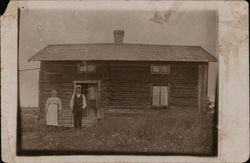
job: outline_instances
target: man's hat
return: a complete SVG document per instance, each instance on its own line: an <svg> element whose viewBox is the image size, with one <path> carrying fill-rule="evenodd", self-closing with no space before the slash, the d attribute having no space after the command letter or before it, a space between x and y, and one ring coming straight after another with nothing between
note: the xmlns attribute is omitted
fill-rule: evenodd
<svg viewBox="0 0 250 163"><path fill-rule="evenodd" d="M82 88L82 86L80 85L76 85L76 88Z"/></svg>

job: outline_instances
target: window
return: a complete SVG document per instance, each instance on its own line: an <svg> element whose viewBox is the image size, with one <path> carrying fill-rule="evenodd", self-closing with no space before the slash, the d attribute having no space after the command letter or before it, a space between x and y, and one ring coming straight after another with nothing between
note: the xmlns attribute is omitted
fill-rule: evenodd
<svg viewBox="0 0 250 163"><path fill-rule="evenodd" d="M154 74L169 74L170 72L170 65L152 65L151 68L151 73Z"/></svg>
<svg viewBox="0 0 250 163"><path fill-rule="evenodd" d="M80 63L82 64L78 64L78 73L95 73L96 71L96 65L94 64L88 64L84 63L86 64Z"/></svg>
<svg viewBox="0 0 250 163"><path fill-rule="evenodd" d="M168 106L168 86L153 86L153 96L152 105L155 106Z"/></svg>

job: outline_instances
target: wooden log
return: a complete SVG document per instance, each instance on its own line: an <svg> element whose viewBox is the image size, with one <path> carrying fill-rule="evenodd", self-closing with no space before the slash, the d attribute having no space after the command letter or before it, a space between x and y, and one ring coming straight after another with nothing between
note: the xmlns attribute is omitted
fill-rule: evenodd
<svg viewBox="0 0 250 163"><path fill-rule="evenodd" d="M63 108L69 108L69 104L70 98L73 92L73 80L102 80L101 93L101 106L116 106L121 108L125 106L134 108L139 107L151 107L152 93L152 85L167 85L171 82L169 101L173 101L178 103L192 103L196 100L190 100L188 97L194 98L198 93L197 82L198 84L198 68L196 63L175 63L171 62L171 72L169 75L155 74L154 75L150 74L150 67L151 63L139 62L134 63L124 62L117 62L110 66L105 62L93 62L97 64L97 73L91 74L77 74L76 70L77 61L64 61L60 62L56 61L46 62L46 66L48 70L61 71L60 81L49 75L40 81L41 85L43 86L41 95L39 98L40 103L44 104L47 97L49 97L51 89L58 89L58 95L62 101Z"/></svg>
<svg viewBox="0 0 250 163"><path fill-rule="evenodd" d="M207 106L207 95L208 79L208 64L206 63L202 63L199 65L198 80L198 101L199 111L203 114L201 115L205 114L205 113Z"/></svg>

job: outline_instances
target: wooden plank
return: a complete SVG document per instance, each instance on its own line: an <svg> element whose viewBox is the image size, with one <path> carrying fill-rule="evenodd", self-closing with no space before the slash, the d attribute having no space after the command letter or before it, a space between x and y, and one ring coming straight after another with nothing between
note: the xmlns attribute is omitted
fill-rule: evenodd
<svg viewBox="0 0 250 163"><path fill-rule="evenodd" d="M45 63L51 69L55 68L55 70L61 71L62 75L60 80L54 80L53 77L41 77L40 83L43 87L41 89L41 97L39 94L39 101L41 105L45 105L46 100L50 95L50 89L58 89L58 95L61 99L63 108L68 109L71 96L73 92L73 85L72 81L77 80L102 80L102 84L100 89L101 107L113 107L122 108L126 107L137 108L147 108L151 107L151 85L167 85L171 83L170 95L169 102L177 102L185 104L193 103L195 100L190 100L188 96L193 98L197 96L198 71L197 64L191 63L177 63L171 62L171 73L168 75L150 75L150 67L151 63L137 62L133 63L127 62L116 62L111 66L106 62L92 62L97 64L98 73L92 74L76 74L76 61L66 61L60 62L54 61ZM111 73L107 73L109 69Z"/></svg>
<svg viewBox="0 0 250 163"><path fill-rule="evenodd" d="M208 63L206 63L202 66L204 66L203 83L203 87L202 102L202 106L204 114L206 113L207 107L207 100L208 84Z"/></svg>
<svg viewBox="0 0 250 163"><path fill-rule="evenodd" d="M44 112L45 106L46 101L44 100L46 100L44 96L44 88L45 88L43 83L42 82L42 81L44 77L43 70L45 67L45 62L43 61L40 62L39 78L39 106L40 112Z"/></svg>
<svg viewBox="0 0 250 163"><path fill-rule="evenodd" d="M198 101L199 111L203 114L205 113L207 105L207 95L208 79L208 65L207 63L203 63L199 65L198 80Z"/></svg>

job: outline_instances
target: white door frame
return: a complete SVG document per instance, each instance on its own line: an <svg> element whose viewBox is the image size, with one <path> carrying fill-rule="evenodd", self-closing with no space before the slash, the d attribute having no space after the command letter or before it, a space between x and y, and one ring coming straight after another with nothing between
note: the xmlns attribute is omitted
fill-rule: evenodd
<svg viewBox="0 0 250 163"><path fill-rule="evenodd" d="M98 89L97 104L97 111L99 109L100 105L100 94L101 80L75 80L73 81L74 87L75 90L77 83L81 83L79 84L83 83L84 84L85 83L98 84Z"/></svg>

